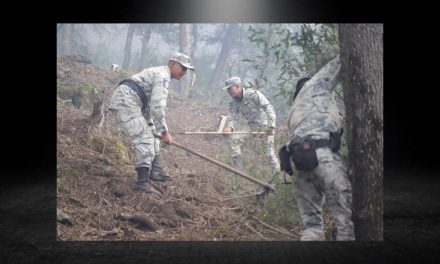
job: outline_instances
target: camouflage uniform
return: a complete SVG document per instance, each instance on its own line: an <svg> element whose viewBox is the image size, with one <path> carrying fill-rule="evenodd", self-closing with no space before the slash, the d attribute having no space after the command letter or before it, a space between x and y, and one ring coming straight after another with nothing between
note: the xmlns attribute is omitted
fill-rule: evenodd
<svg viewBox="0 0 440 264"><path fill-rule="evenodd" d="M276 115L273 107L262 93L253 89L247 89L242 87L243 93L243 98L233 98L229 106L229 122L228 126L235 130L237 130L240 114L242 114L252 131L261 131L266 130L269 126L275 128ZM280 171L280 165L274 151L274 135L269 135L265 137L258 137L258 139L262 141L265 155L271 166L272 174L274 174ZM251 135L240 135L236 134L230 136L230 147L232 151L232 157L242 156L240 145L243 141Z"/></svg>
<svg viewBox="0 0 440 264"><path fill-rule="evenodd" d="M322 205L325 199L327 208L335 219L337 230L337 240L354 240L354 234L351 206L352 198L351 185L348 178L347 173L339 152L332 152L329 147L316 148L319 165L311 171L296 171L294 164L291 160L291 165L297 175L296 184L296 190L298 206L302 221L303 227L301 234L301 240L324 240L323 230ZM290 110L288 121L289 140L287 146L292 142L296 143L306 136L310 136L314 139L329 139L329 132L337 131L342 127L339 111L334 98L331 93L334 88L339 81L340 71L339 56L321 69L315 76L305 83L295 100Z"/></svg>
<svg viewBox="0 0 440 264"><path fill-rule="evenodd" d="M118 124L130 139L135 147L135 167L150 167L155 155L159 153L159 140L153 137L153 133L161 133L168 130L165 118L166 101L168 94L168 89L171 79L171 74L168 66L162 66L145 69L131 78L142 82L148 87L144 91L149 100L150 120L146 120L141 111L142 104L141 100L135 91L131 88L123 84L118 86L113 95L108 109L115 110Z"/></svg>

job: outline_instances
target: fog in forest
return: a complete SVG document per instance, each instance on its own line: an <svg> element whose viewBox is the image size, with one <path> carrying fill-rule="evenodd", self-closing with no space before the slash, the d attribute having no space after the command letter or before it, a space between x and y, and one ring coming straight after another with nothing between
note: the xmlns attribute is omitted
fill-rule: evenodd
<svg viewBox="0 0 440 264"><path fill-rule="evenodd" d="M180 51L190 56L197 71L187 74L180 82L172 80L172 90L183 96L196 100L206 100L215 105L227 106L230 96L222 89L226 78L233 76L241 76L245 86L260 90L275 107L280 117L284 116L291 102L295 84L299 78L312 75L323 65L338 53L337 26L333 24L57 24L57 55L81 55L86 56L90 65L103 69L110 70L112 64L115 64L129 75L135 74L145 68L165 65L173 52Z"/></svg>

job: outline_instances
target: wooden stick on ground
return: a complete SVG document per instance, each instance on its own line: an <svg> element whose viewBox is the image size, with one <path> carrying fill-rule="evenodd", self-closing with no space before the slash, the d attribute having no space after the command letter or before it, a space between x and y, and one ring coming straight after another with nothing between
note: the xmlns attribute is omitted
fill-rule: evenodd
<svg viewBox="0 0 440 264"><path fill-rule="evenodd" d="M223 199L222 198L222 202L235 199L248 197L255 196L255 194L250 194L248 195L236 196Z"/></svg>
<svg viewBox="0 0 440 264"><path fill-rule="evenodd" d="M264 236L256 230L253 228L247 223L245 223L245 226L252 231L258 235L265 240L270 240Z"/></svg>
<svg viewBox="0 0 440 264"><path fill-rule="evenodd" d="M297 234L296 233L292 234L288 233L288 231L284 231L274 227L268 224L253 216L250 216L255 220L259 222L259 223L272 230L277 232L288 236L294 238L298 238L301 237Z"/></svg>

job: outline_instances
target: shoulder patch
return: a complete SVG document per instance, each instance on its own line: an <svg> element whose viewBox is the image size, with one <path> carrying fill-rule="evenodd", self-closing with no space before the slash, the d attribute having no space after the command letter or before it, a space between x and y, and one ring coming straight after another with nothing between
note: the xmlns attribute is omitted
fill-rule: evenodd
<svg viewBox="0 0 440 264"><path fill-rule="evenodd" d="M168 89L170 84L170 81L166 79L164 79L163 82L163 86Z"/></svg>

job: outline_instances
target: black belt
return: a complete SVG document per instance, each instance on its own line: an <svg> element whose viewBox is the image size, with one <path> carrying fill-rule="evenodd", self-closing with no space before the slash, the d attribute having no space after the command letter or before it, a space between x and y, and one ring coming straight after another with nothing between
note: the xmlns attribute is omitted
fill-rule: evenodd
<svg viewBox="0 0 440 264"><path fill-rule="evenodd" d="M129 87L134 90L137 94L141 101L142 105L141 110L142 108L142 113L145 114L149 109L148 100L146 95L142 88L142 84L139 82L132 79L124 79L126 80L122 80L118 85L118 86L123 84Z"/></svg>
<svg viewBox="0 0 440 264"><path fill-rule="evenodd" d="M319 148L328 147L330 146L330 140L328 139L320 139L318 140L314 140L315 146L315 148Z"/></svg>
<svg viewBox="0 0 440 264"><path fill-rule="evenodd" d="M315 143L314 144L315 149L320 148L326 147L330 147L330 140L328 139L317 139L319 140L308 139L311 140ZM301 141L293 144L291 143L289 146L289 151L292 151L294 146L298 144L303 141Z"/></svg>

